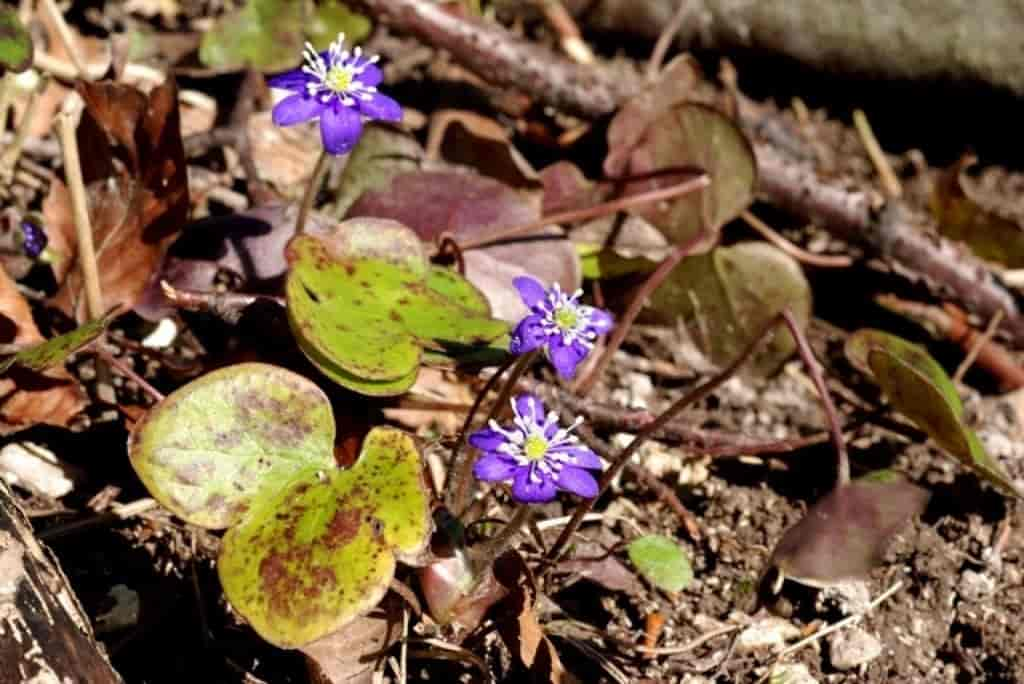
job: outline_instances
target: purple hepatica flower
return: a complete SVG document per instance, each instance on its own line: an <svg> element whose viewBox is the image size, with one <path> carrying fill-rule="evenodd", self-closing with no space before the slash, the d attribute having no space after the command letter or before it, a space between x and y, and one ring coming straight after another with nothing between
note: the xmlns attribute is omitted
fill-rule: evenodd
<svg viewBox="0 0 1024 684"><path fill-rule="evenodd" d="M28 221L22 221L20 225L22 233L22 249L25 255L33 259L37 258L43 251L47 247L48 239L44 231L36 225Z"/></svg>
<svg viewBox="0 0 1024 684"><path fill-rule="evenodd" d="M562 292L558 283L554 284L550 290L545 290L540 282L530 277L523 276L515 279L514 284L526 306L530 308L531 313L518 324L512 335L510 351L518 355L543 347L547 356L561 377L570 378L574 376L578 365L586 358L599 335L606 333L614 326L612 316L607 311L578 303L583 291L578 289L572 296Z"/></svg>
<svg viewBox="0 0 1024 684"><path fill-rule="evenodd" d="M402 119L402 109L396 101L378 92L376 87L382 79L381 70L374 64L380 59L376 56L365 56L358 46L351 51L344 49L344 33L326 51L318 54L308 42L303 54L306 63L301 67L268 79L268 84L273 88L288 90L293 92L274 107L272 115L274 123L280 126L287 126L319 118L323 144L327 152L337 155L348 153L356 143L362 132L362 117L395 122Z"/></svg>
<svg viewBox="0 0 1024 684"><path fill-rule="evenodd" d="M541 503L553 500L558 490L567 491L586 498L595 497L598 493L598 484L590 470L600 470L603 466L598 456L581 444L571 432L583 419L578 419L570 428L560 428L555 412L546 413L542 400L524 393L513 400L514 420L512 427L504 428L492 420L489 427L473 433L469 438L470 444L484 452L474 465L474 473L478 480L491 482L512 480L512 497L522 503Z"/></svg>

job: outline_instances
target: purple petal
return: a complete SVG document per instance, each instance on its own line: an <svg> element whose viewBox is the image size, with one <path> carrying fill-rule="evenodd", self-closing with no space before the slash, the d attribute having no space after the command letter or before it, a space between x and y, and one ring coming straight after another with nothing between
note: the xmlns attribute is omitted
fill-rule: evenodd
<svg viewBox="0 0 1024 684"><path fill-rule="evenodd" d="M543 345L546 340L541 317L533 314L523 319L516 327L512 334L509 350L513 355L520 355L534 350Z"/></svg>
<svg viewBox="0 0 1024 684"><path fill-rule="evenodd" d="M360 137L362 130L361 116L353 109L335 102L335 106L325 108L320 118L321 133L324 146L327 152L334 155L344 154L350 151Z"/></svg>
<svg viewBox="0 0 1024 684"><path fill-rule="evenodd" d="M520 276L513 279L513 284L518 291L524 303L527 307L532 309L536 304L544 300L547 294L542 284L537 280L529 276Z"/></svg>
<svg viewBox="0 0 1024 684"><path fill-rule="evenodd" d="M360 97L356 97L358 107L362 114L372 119L394 122L401 121L403 116L401 107L396 101L389 97L379 93L372 93L369 100L364 100Z"/></svg>
<svg viewBox="0 0 1024 684"><path fill-rule="evenodd" d="M610 313L602 309L596 308L592 308L589 319L589 329L599 334L603 334L611 330L614 325L614 319Z"/></svg>
<svg viewBox="0 0 1024 684"><path fill-rule="evenodd" d="M570 457L568 463L577 468L602 470L603 465L599 457L592 451L588 448L580 446L567 446L553 448L552 453L565 454Z"/></svg>
<svg viewBox="0 0 1024 684"><path fill-rule="evenodd" d="M545 417L545 407L542 401L534 395L525 393L517 396L515 399L516 412L520 415L537 424L543 424Z"/></svg>
<svg viewBox="0 0 1024 684"><path fill-rule="evenodd" d="M541 474L541 482L533 482L530 478L530 468L522 467L515 474L512 487L512 495L515 500L524 503L545 503L553 500L557 493L557 489L551 478Z"/></svg>
<svg viewBox="0 0 1024 684"><path fill-rule="evenodd" d="M304 72L299 68L274 76L267 78L267 85L272 88L295 91L304 94L306 93L306 85L312 80L311 76Z"/></svg>
<svg viewBox="0 0 1024 684"><path fill-rule="evenodd" d="M517 471L526 469L522 466L517 465L514 460L495 453L488 453L481 456L474 465L473 472L475 477L479 480L489 482L497 482L510 480L517 475Z"/></svg>
<svg viewBox="0 0 1024 684"><path fill-rule="evenodd" d="M577 367L587 355L588 350L574 341L569 345L565 345L560 336L553 336L548 346L548 353L550 361L560 376L567 379L574 377Z"/></svg>
<svg viewBox="0 0 1024 684"><path fill-rule="evenodd" d="M469 436L468 441L472 446L483 451L496 451L500 446L508 441L501 433L489 428L484 428L473 433Z"/></svg>
<svg viewBox="0 0 1024 684"><path fill-rule="evenodd" d="M367 57L361 57L355 64L362 67L364 71L355 78L366 86L376 86L382 81L382 72L380 68L373 64L366 64Z"/></svg>
<svg viewBox="0 0 1024 684"><path fill-rule="evenodd" d="M304 122L322 115L325 109L324 105L315 98L299 94L295 94L283 99L273 108L272 115L273 122L279 126L288 126Z"/></svg>
<svg viewBox="0 0 1024 684"><path fill-rule="evenodd" d="M592 498L598 495L599 490L597 481L589 471L583 469L570 466L564 466L557 477L557 484L558 488L572 493L584 498Z"/></svg>

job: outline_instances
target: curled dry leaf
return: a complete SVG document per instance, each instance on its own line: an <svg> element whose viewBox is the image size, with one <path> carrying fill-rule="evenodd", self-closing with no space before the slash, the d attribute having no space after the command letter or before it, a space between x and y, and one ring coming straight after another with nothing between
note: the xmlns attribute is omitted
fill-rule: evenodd
<svg viewBox="0 0 1024 684"><path fill-rule="evenodd" d="M134 307L156 273L156 268L170 242L185 223L189 208L186 167L180 128L176 84L170 79L146 95L133 87L109 82L79 82L78 89L87 105L77 132L96 247L102 295L106 306ZM74 268L55 297L56 304L67 312L82 317L81 276Z"/></svg>
<svg viewBox="0 0 1024 684"><path fill-rule="evenodd" d="M0 377L0 436L40 423L63 427L86 406L87 398L84 391L62 365L40 372L25 368L14 368ZM27 302L18 291L16 285L4 271L0 268L0 342L31 345L45 341L35 324Z"/></svg>

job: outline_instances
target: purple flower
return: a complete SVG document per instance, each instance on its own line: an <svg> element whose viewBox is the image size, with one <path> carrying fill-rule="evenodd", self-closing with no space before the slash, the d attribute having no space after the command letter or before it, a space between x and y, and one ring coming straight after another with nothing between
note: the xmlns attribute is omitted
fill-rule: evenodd
<svg viewBox="0 0 1024 684"><path fill-rule="evenodd" d="M28 221L21 221L20 226L22 233L22 249L25 255L33 259L37 258L41 254L48 244L48 239L44 231L36 225Z"/></svg>
<svg viewBox="0 0 1024 684"><path fill-rule="evenodd" d="M470 444L484 452L474 465L474 474L479 480L491 482L511 480L513 499L525 503L541 503L553 500L558 490L570 492L589 499L598 495L598 484L590 470L600 470L602 466L599 457L586 447L570 432L583 421L579 418L570 428L560 428L555 412L546 413L542 400L528 394L521 394L512 401L515 421L505 429L492 420L487 428L475 432L469 438Z"/></svg>
<svg viewBox="0 0 1024 684"><path fill-rule="evenodd" d="M339 156L350 151L361 135L363 117L395 122L402 119L402 109L396 101L378 92L376 87L382 79L382 71L374 64L380 59L376 56L364 56L360 47L356 47L351 51L344 49L344 34L340 34L327 51L319 53L307 42L303 55L305 63L302 67L267 79L272 88L288 90L294 93L279 102L273 109L272 118L276 125L287 126L319 118L322 139L325 151Z"/></svg>
<svg viewBox="0 0 1024 684"><path fill-rule="evenodd" d="M543 347L546 355L561 377L570 378L574 376L578 365L586 358L599 335L606 333L613 327L613 318L607 311L578 303L583 291L578 289L572 296L562 292L557 282L548 291L535 279L523 276L515 279L514 284L526 306L530 308L531 313L520 322L513 332L510 347L511 353L518 355Z"/></svg>

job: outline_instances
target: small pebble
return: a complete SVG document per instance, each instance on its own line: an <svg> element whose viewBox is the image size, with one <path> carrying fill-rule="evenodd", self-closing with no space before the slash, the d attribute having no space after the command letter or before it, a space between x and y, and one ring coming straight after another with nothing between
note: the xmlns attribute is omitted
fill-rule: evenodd
<svg viewBox="0 0 1024 684"><path fill-rule="evenodd" d="M772 668L769 680L772 684L819 684L817 679L812 676L806 665L802 664L777 664Z"/></svg>
<svg viewBox="0 0 1024 684"><path fill-rule="evenodd" d="M735 652L740 655L762 650L772 650L781 649L787 641L798 638L801 634L799 629L790 622L781 618L773 616L761 619L745 629L737 638L735 645Z"/></svg>
<svg viewBox="0 0 1024 684"><path fill-rule="evenodd" d="M882 645L878 639L859 627L852 627L835 632L829 639L831 665L839 670L849 670L869 662L881 655Z"/></svg>
<svg viewBox="0 0 1024 684"><path fill-rule="evenodd" d="M995 589L995 580L987 574L970 570L966 570L962 573L958 588L958 593L964 599L972 602L981 600L991 595Z"/></svg>

